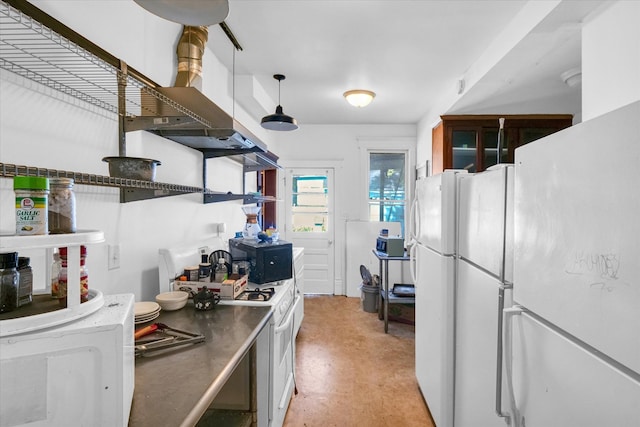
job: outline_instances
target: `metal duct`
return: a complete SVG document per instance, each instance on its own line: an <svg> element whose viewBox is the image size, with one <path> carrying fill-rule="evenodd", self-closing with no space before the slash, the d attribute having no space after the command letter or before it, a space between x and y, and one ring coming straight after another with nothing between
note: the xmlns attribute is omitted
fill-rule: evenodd
<svg viewBox="0 0 640 427"><path fill-rule="evenodd" d="M208 37L208 27L202 26L184 26L183 31L177 46L178 68L174 87L194 87L201 91L202 89L202 60Z"/></svg>

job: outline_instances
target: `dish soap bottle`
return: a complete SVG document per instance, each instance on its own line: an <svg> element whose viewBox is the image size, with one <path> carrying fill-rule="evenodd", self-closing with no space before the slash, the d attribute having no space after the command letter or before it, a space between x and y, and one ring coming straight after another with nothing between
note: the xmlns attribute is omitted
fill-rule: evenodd
<svg viewBox="0 0 640 427"><path fill-rule="evenodd" d="M219 258L216 267L215 266L214 282L221 283L225 280L227 279L228 273L227 267L224 258Z"/></svg>

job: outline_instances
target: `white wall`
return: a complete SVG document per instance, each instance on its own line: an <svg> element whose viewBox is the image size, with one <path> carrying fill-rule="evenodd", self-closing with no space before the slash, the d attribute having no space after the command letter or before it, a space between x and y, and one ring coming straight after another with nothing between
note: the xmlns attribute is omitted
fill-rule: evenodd
<svg viewBox="0 0 640 427"><path fill-rule="evenodd" d="M582 35L582 100L583 120L594 118L640 99L640 1L618 1L610 5L600 13L585 22Z"/></svg>

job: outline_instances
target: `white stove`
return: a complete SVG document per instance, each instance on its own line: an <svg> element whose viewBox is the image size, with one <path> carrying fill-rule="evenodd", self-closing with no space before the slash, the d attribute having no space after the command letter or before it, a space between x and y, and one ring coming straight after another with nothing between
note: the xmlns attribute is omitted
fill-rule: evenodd
<svg viewBox="0 0 640 427"><path fill-rule="evenodd" d="M233 300L222 299L219 304L226 305L271 306L273 314L269 322L270 381L268 394L269 406L269 426L282 426L295 385L295 341L303 316L302 260L303 248L293 248L294 272L293 278L264 284L248 283L244 292ZM184 270L186 266L197 265L202 253L210 253L216 250L225 249L226 245L218 237L206 241L195 242L187 246L159 249L159 276L160 292L173 290L173 282Z"/></svg>

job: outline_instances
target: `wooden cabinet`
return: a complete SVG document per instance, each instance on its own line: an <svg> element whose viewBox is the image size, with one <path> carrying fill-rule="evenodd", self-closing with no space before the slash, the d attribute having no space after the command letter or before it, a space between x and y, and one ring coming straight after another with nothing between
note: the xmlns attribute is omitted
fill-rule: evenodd
<svg viewBox="0 0 640 427"><path fill-rule="evenodd" d="M443 115L439 124L432 129L432 174L440 173L445 169L466 169L470 172L477 172L482 171L497 163L497 144L499 129L499 118L505 118L504 127L504 139L502 145L501 163L512 163L514 159L514 150L518 147L568 127L572 126L572 115Z"/></svg>

